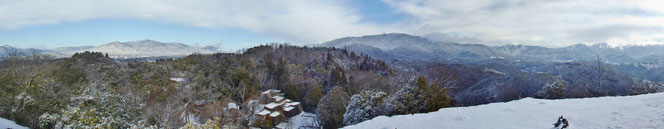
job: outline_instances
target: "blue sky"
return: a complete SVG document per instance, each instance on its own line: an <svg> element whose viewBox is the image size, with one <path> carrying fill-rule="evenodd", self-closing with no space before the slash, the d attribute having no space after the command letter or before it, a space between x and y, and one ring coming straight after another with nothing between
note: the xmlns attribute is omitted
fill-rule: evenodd
<svg viewBox="0 0 664 129"><path fill-rule="evenodd" d="M202 46L210 45L219 47L224 50L234 50L272 42L285 42L298 45L315 44L347 36L357 36L387 33L403 33L427 37L434 40L464 43L473 43L490 45L523 44L554 47L580 43L608 43L612 45L659 44L664 43L664 15L663 2L656 0L629 1L625 0L590 0L586 1L566 0L552 1L540 0L469 0L465 1L447 0L245 0L241 1L229 0L193 0L189 1L167 0L61 0L57 1L37 0L23 0L19 1L0 1L0 43L18 47L49 48L67 46L99 45L115 41L131 41L149 39L165 42L179 42L191 45Z"/></svg>
<svg viewBox="0 0 664 129"><path fill-rule="evenodd" d="M359 13L360 12L363 17L362 22L369 22L379 24L390 24L392 23L401 21L408 17L407 15L402 13L398 13L395 9L395 8L390 6L384 2L379 0L357 0L355 1L349 3L349 4L352 8L357 9Z"/></svg>

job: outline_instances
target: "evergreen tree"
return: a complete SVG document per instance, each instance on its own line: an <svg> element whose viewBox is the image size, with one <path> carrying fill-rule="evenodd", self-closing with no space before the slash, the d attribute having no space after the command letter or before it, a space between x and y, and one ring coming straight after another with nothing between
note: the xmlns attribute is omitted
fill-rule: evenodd
<svg viewBox="0 0 664 129"><path fill-rule="evenodd" d="M295 86L294 85L289 83L290 84L287 84L284 90L284 91L286 98L293 99L295 101L301 101L300 98L300 97Z"/></svg>
<svg viewBox="0 0 664 129"><path fill-rule="evenodd" d="M345 108L349 103L349 98L346 92L344 92L342 87L335 86L330 92L321 99L319 103L317 108L316 113L321 121L324 128L327 129L333 129L343 127L343 123L344 115L346 108Z"/></svg>
<svg viewBox="0 0 664 129"><path fill-rule="evenodd" d="M441 108L448 107L452 106L453 102L453 99L447 95L447 89L441 86L436 83L431 83L430 87L425 91L426 93L426 112L431 112L439 110Z"/></svg>
<svg viewBox="0 0 664 129"><path fill-rule="evenodd" d="M424 76L419 76L416 81L414 86L405 87L388 98L385 105L386 105L385 114L389 115L402 114L408 114L428 112L435 111L441 108L453 106L453 99L446 94L446 89L440 86L435 83L429 84Z"/></svg>
<svg viewBox="0 0 664 129"><path fill-rule="evenodd" d="M316 108L320 100L323 96L322 90L321 90L320 86L316 85L313 85L309 87L306 93L304 100L304 109L307 110L315 111L316 110L311 110Z"/></svg>

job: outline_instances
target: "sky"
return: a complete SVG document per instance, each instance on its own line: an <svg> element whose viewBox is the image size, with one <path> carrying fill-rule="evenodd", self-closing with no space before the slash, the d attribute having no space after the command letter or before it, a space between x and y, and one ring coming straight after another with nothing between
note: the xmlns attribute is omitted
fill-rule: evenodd
<svg viewBox="0 0 664 129"><path fill-rule="evenodd" d="M579 44L607 43L614 46L627 45L664 44L664 1L656 0L467 0L278 0L85 0L0 0L0 43L18 47L48 48L68 46L99 45L115 41L123 42L149 39L165 42L178 42L198 46L216 46L224 50L234 50L273 42L299 45L316 44L342 37L369 35L388 33L403 33L426 37L436 41L493 45L520 44L556 47Z"/></svg>

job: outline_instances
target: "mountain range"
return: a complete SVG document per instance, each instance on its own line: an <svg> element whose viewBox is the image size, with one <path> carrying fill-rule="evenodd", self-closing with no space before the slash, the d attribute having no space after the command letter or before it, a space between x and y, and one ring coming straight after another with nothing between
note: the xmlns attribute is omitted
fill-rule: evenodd
<svg viewBox="0 0 664 129"><path fill-rule="evenodd" d="M342 48L346 48L351 50L365 52L371 55L397 57L401 56L409 58L399 58L399 59L431 61L445 61L449 62L466 61L471 61L494 58L518 59L523 59L539 61L564 61L597 60L598 55L604 62L613 64L632 63L648 62L664 60L664 45L637 45L613 47L605 43L600 43L592 45L578 44L564 47L550 48L538 46L520 45L489 46L478 44L465 44L435 41L422 37L405 34L394 33L388 34L372 35L357 37L347 37L325 42L321 46ZM394 59L385 58L389 60Z"/></svg>
<svg viewBox="0 0 664 129"><path fill-rule="evenodd" d="M62 47L51 49L39 49L40 52L49 54L53 55L57 57L68 57L78 52L91 51L106 53L111 57L116 58L128 58L151 57L179 57L188 55L194 53L198 53L207 54L219 52L216 47L208 46L204 47L192 46L180 43L165 43L157 41L151 40L137 40L139 41L121 42L113 42L105 44L98 46L86 46L66 47ZM0 57L6 56L7 51L12 50L17 50L25 54L31 54L27 51L32 48L25 49L12 47L7 45L2 45L4 46L0 46Z"/></svg>
<svg viewBox="0 0 664 129"><path fill-rule="evenodd" d="M605 43L601 43L592 45L578 44L564 47L550 48L538 46L518 45L489 46L478 44L464 44L448 42L441 42L423 37L397 33L388 33L390 34L371 35L356 37L345 37L322 43L318 46L343 48L364 53L389 62L396 61L416 61L439 62L451 62L464 63L486 59L499 58L517 60L548 61L558 62L588 60L597 60L598 55L605 63L616 64L633 64L658 62L664 60L664 45L626 46L616 47L612 47ZM43 52L55 55L58 57L67 57L72 55L77 52L92 51L107 53L111 56L119 58L145 57L166 56L181 56L188 55L192 53L212 53L219 52L216 47L208 46L204 47L192 46L180 43L167 43L151 40L137 40L139 41L120 42L116 41L98 46L85 46L63 47L48 49L39 49ZM6 56L6 51L10 49L16 49L27 54L28 48L16 48L3 44L0 48L0 56Z"/></svg>

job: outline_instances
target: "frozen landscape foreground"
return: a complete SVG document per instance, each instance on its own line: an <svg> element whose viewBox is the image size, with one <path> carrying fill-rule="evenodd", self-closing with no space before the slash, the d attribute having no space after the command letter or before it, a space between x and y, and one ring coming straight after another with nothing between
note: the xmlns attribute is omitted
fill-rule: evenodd
<svg viewBox="0 0 664 129"><path fill-rule="evenodd" d="M426 129L438 129L442 128L461 129L553 129L553 125L556 121L558 116L562 115L569 120L570 129L578 128L581 129L610 129L631 128L635 129L658 128L664 128L664 93L655 93L643 95L619 97L608 97L554 100L548 100L528 98L502 103L495 103L477 106L448 108L442 109L436 112L421 114L392 116L392 117L380 116L368 121L345 127L349 129L361 129L365 128L386 129L407 129L411 128Z"/></svg>

